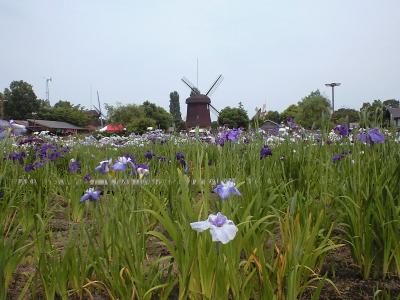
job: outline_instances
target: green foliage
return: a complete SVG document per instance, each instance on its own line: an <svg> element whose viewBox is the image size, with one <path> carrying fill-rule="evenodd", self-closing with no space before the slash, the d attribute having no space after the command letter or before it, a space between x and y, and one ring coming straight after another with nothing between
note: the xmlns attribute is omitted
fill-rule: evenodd
<svg viewBox="0 0 400 300"><path fill-rule="evenodd" d="M273 121L279 124L282 120L281 121L281 116L278 111L268 111L268 113L266 115L266 119L269 120Z"/></svg>
<svg viewBox="0 0 400 300"><path fill-rule="evenodd" d="M220 126L224 126L225 125L229 127L230 128L236 128L240 127L247 128L249 123L249 118L246 111L240 103L238 108L232 108L228 106L221 110L219 115L218 118L218 122Z"/></svg>
<svg viewBox="0 0 400 300"><path fill-rule="evenodd" d="M85 126L93 122L95 117L93 115L89 115L85 109L79 105L74 105L68 101L63 101L61 100L52 107L45 101L41 100L39 103L41 108L36 118L41 119L67 122L79 126Z"/></svg>
<svg viewBox="0 0 400 300"><path fill-rule="evenodd" d="M6 118L11 119L26 120L24 119L32 118L32 112L38 112L40 105L35 94L31 85L21 80L22 81L15 81L11 82L10 87L4 90L4 113Z"/></svg>
<svg viewBox="0 0 400 300"><path fill-rule="evenodd" d="M297 121L299 112L299 106L294 104L292 104L283 111L280 115L281 120L284 121L288 118L290 117Z"/></svg>
<svg viewBox="0 0 400 300"><path fill-rule="evenodd" d="M383 101L383 104L385 107L398 108L400 107L400 101L395 99L390 99Z"/></svg>
<svg viewBox="0 0 400 300"><path fill-rule="evenodd" d="M358 110L345 108L341 108L337 110L332 114L332 122L335 124L343 124L350 123L359 122L360 118L360 114Z"/></svg>
<svg viewBox="0 0 400 300"><path fill-rule="evenodd" d="M177 91L175 91L170 93L170 98L169 111L173 118L173 122L175 126L178 130L181 128L182 120L180 108L179 95Z"/></svg>
<svg viewBox="0 0 400 300"><path fill-rule="evenodd" d="M298 103L298 113L295 119L299 124L306 128L320 129L322 126L323 115L329 115L330 109L330 102L326 97L322 96L319 90L317 90L312 92Z"/></svg>
<svg viewBox="0 0 400 300"><path fill-rule="evenodd" d="M398 105L398 101L394 100L395 99L384 101L388 104L386 106L382 101L378 99L373 101L372 103L364 102L360 110L363 116L362 120L361 125L365 127L377 127L375 126L384 127L390 127L390 115L387 107L395 107Z"/></svg>
<svg viewBox="0 0 400 300"><path fill-rule="evenodd" d="M111 106L113 105L106 105L107 114L109 119L109 122L114 123L121 123L127 126L128 131L130 129L138 133L143 131L143 128L151 127L160 128L166 130L171 126L172 122L172 116L166 111L161 107L149 102L150 101L146 101L141 105L134 104Z"/></svg>
<svg viewBox="0 0 400 300"><path fill-rule="evenodd" d="M173 119L172 118L171 114L167 112L164 108L160 107L153 103L148 102L150 101L145 101L142 105L144 112L145 117L148 118L152 119L156 122L157 128L163 129L165 130L169 128L172 124Z"/></svg>
<svg viewBox="0 0 400 300"><path fill-rule="evenodd" d="M125 125L125 124L129 124L133 122L135 118L136 118L144 117L144 112L142 107L138 105L134 104L120 105L119 103L117 106L113 106L105 103L105 107L107 111L108 121L109 122L113 124L121 123Z"/></svg>
<svg viewBox="0 0 400 300"><path fill-rule="evenodd" d="M133 132L138 134L142 134L146 132L148 127L152 127L155 128L156 126L156 121L150 118L140 117L138 118L136 118L133 122L128 124L127 127L126 126L128 132Z"/></svg>

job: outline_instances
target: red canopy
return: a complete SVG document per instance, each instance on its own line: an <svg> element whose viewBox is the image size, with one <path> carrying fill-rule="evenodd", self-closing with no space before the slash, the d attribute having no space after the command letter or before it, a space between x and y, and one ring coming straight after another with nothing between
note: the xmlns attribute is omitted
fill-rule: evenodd
<svg viewBox="0 0 400 300"><path fill-rule="evenodd" d="M100 129L100 131L104 131L116 133L122 132L126 129L125 128L122 124L108 124L110 125L106 125L104 128Z"/></svg>

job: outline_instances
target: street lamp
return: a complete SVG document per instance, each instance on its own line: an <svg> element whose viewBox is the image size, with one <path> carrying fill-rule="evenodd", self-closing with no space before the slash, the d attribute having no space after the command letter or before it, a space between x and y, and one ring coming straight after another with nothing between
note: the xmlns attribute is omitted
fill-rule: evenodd
<svg viewBox="0 0 400 300"><path fill-rule="evenodd" d="M335 109L334 108L334 89L336 86L340 86L341 84L342 83L337 83L333 82L335 83L327 83L324 85L332 88L332 114L333 114Z"/></svg>

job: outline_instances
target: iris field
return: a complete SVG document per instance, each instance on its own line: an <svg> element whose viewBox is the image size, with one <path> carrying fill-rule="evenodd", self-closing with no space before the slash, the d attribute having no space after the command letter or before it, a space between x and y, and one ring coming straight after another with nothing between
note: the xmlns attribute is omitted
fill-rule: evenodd
<svg viewBox="0 0 400 300"><path fill-rule="evenodd" d="M276 139L234 131L218 137L216 143L208 143L196 138L184 139L178 137L156 138L126 143L101 143L84 139L63 140L44 137L6 139L0 142L3 152L0 168L0 299L321 299L395 299L399 296L400 251L400 146L392 134L375 130L350 137L339 134L315 138L284 138ZM343 274L340 262L344 249L348 250L351 265L359 280L371 284L367 290L354 292L354 297L344 298L345 291L337 284ZM386 288L385 282L394 282L395 288Z"/></svg>

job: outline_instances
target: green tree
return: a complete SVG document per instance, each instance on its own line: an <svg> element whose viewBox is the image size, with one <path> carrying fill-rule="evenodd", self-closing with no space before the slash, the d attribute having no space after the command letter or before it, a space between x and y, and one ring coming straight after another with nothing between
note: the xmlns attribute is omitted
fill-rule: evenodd
<svg viewBox="0 0 400 300"><path fill-rule="evenodd" d="M4 114L6 118L13 119L18 119L22 120L27 119L32 117L32 112L37 112L39 108L39 103L31 85L29 83L22 81L15 81L11 82L10 87L4 90Z"/></svg>
<svg viewBox="0 0 400 300"><path fill-rule="evenodd" d="M378 99L370 103L365 101L360 109L362 118L361 126L367 127L380 126L386 127L390 126L390 114L388 108L391 107L398 107L399 101L392 99L387 100L383 102Z"/></svg>
<svg viewBox="0 0 400 300"><path fill-rule="evenodd" d="M146 132L148 127L156 127L156 123L155 120L148 118L144 117L141 117L137 118L127 125L127 131L132 132L139 134L142 134Z"/></svg>
<svg viewBox="0 0 400 300"><path fill-rule="evenodd" d="M40 108L37 118L42 119L67 122L79 126L85 126L92 122L94 116L89 115L84 108L79 105L74 105L68 101L59 100L52 108L47 101L40 100L39 105L40 103L41 110Z"/></svg>
<svg viewBox="0 0 400 300"><path fill-rule="evenodd" d="M225 125L231 128L236 128L240 127L247 128L249 123L249 118L247 113L244 109L239 102L239 108L232 108L228 106L221 110L218 117L218 122L220 126L224 126Z"/></svg>
<svg viewBox="0 0 400 300"><path fill-rule="evenodd" d="M147 101L145 101L142 105L144 111L145 117L152 119L156 122L158 128L163 129L165 130L169 128L172 124L173 119L170 113L168 113L165 109Z"/></svg>
<svg viewBox="0 0 400 300"><path fill-rule="evenodd" d="M175 127L176 128L179 130L181 126L182 122L182 120L180 108L179 96L178 92L175 91L170 93L170 98L169 111L172 116Z"/></svg>
<svg viewBox="0 0 400 300"><path fill-rule="evenodd" d="M341 108L337 110L332 114L332 122L335 124L344 124L348 122L350 123L359 122L360 118L360 112L354 109L345 108Z"/></svg>
<svg viewBox="0 0 400 300"><path fill-rule="evenodd" d="M400 107L400 101L395 99L390 99L383 101L383 104L385 107L398 108Z"/></svg>
<svg viewBox="0 0 400 300"><path fill-rule="evenodd" d="M317 90L312 92L307 96L302 99L298 104L298 114L296 120L299 124L306 128L312 128L317 129L321 128L323 115L329 115L330 109L330 102L326 97L322 96L319 90Z"/></svg>
<svg viewBox="0 0 400 300"><path fill-rule="evenodd" d="M108 121L110 123L114 124L121 123L125 125L133 123L135 119L144 117L144 111L142 107L138 105L134 104L130 104L124 105L118 104L117 106L113 106L105 103L105 107L107 111Z"/></svg>
<svg viewBox="0 0 400 300"><path fill-rule="evenodd" d="M266 119L269 120L273 121L279 124L281 121L281 116L278 111L268 111L267 116L266 114Z"/></svg>
<svg viewBox="0 0 400 300"><path fill-rule="evenodd" d="M292 104L283 111L280 116L281 120L284 121L288 118L290 117L297 121L298 116L299 112L299 108L297 105L293 104Z"/></svg>
<svg viewBox="0 0 400 300"><path fill-rule="evenodd" d="M172 124L172 116L164 109L146 100L142 105L131 104L114 106L110 105L105 105L107 111L108 119L109 123L121 123L127 126L131 126L132 127L137 126L138 122L141 124L147 123L148 124L153 124L145 127L153 127L164 129L168 129ZM149 119L150 121L145 121L142 119ZM143 125L141 128L145 126Z"/></svg>

